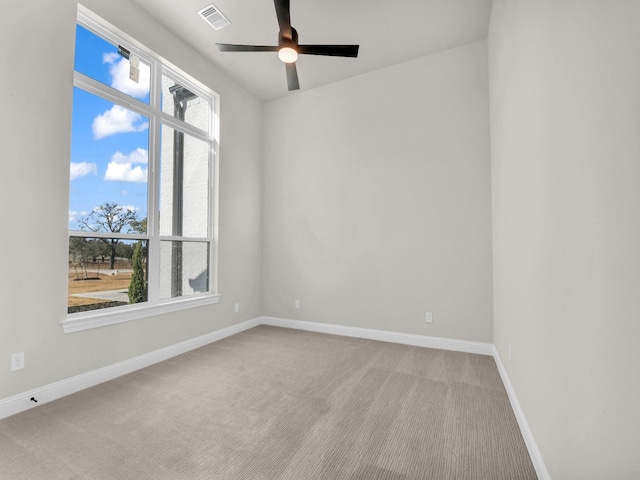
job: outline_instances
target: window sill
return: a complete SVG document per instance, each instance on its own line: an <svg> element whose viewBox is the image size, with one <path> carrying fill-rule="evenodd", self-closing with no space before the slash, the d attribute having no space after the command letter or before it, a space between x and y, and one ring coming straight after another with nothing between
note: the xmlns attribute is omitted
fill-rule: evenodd
<svg viewBox="0 0 640 480"><path fill-rule="evenodd" d="M220 294L215 294L200 297L174 300L166 303L151 305L129 306L118 307L112 308L107 311L94 310L86 313L78 313L70 315L64 320L60 322L65 333L71 333L115 324L143 318L182 310L207 305L218 303L220 298Z"/></svg>

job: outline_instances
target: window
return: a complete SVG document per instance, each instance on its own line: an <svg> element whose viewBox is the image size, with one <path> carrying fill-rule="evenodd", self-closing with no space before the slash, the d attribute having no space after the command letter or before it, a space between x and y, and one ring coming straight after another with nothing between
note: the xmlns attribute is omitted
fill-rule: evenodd
<svg viewBox="0 0 640 480"><path fill-rule="evenodd" d="M170 65L136 42L81 8L76 29L73 111L70 164L68 314L62 323L66 331L75 331L218 301L216 289L215 199L217 96L206 87Z"/></svg>

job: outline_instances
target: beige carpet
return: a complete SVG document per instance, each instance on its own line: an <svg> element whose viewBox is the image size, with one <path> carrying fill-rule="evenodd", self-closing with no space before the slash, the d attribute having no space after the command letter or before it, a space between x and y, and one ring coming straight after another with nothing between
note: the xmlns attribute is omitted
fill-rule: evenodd
<svg viewBox="0 0 640 480"><path fill-rule="evenodd" d="M261 326L178 357L0 421L0 477L4 480L110 479L163 480L198 479L377 480L442 479L533 479L537 478L492 357L414 347L265 326Z"/></svg>

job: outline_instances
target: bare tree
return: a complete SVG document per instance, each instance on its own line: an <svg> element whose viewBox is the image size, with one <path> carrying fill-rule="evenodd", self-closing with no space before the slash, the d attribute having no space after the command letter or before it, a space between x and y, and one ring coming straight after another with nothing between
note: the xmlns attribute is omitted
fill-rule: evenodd
<svg viewBox="0 0 640 480"><path fill-rule="evenodd" d="M132 223L139 222L135 211L127 207L118 205L117 203L107 202L95 208L89 215L80 219L78 223L82 229L87 229L93 232L126 233L131 227ZM110 254L110 270L115 268L116 249L121 240L116 238L98 238L109 248Z"/></svg>

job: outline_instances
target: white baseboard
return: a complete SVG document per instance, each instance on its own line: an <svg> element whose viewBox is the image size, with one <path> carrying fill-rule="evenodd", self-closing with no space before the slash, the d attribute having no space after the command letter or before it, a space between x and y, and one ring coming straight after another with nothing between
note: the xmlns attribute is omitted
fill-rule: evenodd
<svg viewBox="0 0 640 480"><path fill-rule="evenodd" d="M260 324L330 334L361 338L424 347L472 353L493 356L504 385L537 475L540 480L550 480L550 476L545 465L530 428L522 410L496 348L493 344L401 333L338 325L295 320L264 316L259 318Z"/></svg>
<svg viewBox="0 0 640 480"><path fill-rule="evenodd" d="M329 324L262 316L257 318L191 339L102 368L0 400L0 419L7 417L129 373L212 343L262 324L287 328L409 345L493 356L504 385L537 474L540 480L550 480L549 474L502 362L494 344L435 337ZM33 396L37 403L30 400Z"/></svg>
<svg viewBox="0 0 640 480"><path fill-rule="evenodd" d="M510 402L518 423L524 440L539 480L550 480L550 476L542 457L541 453L538 447L523 411L519 403L512 385L497 349L493 345L493 356L503 383L507 392Z"/></svg>
<svg viewBox="0 0 640 480"><path fill-rule="evenodd" d="M239 324L228 327L151 352L111 365L19 394L0 400L0 419L10 416L79 391L157 363L236 334L259 325L259 319L253 319ZM37 403L31 401L32 397L36 399Z"/></svg>
<svg viewBox="0 0 640 480"><path fill-rule="evenodd" d="M339 325L286 319L275 317L264 316L259 318L261 324L316 332L337 335L367 339L423 347L487 355L493 355L493 344L469 341L402 333Z"/></svg>

